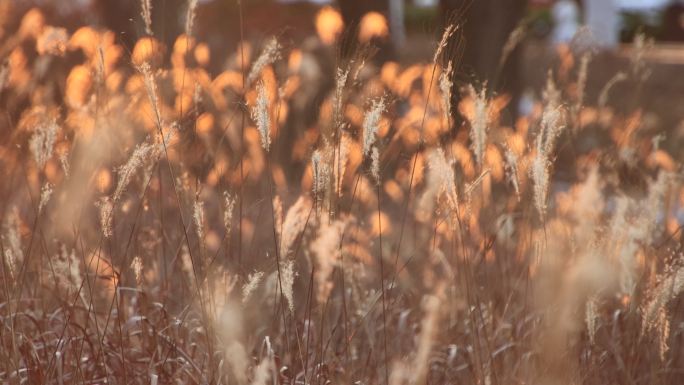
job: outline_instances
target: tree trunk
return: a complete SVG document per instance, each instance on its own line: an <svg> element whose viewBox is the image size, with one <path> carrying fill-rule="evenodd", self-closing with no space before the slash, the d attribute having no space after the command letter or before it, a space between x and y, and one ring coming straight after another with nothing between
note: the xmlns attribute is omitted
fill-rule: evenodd
<svg viewBox="0 0 684 385"><path fill-rule="evenodd" d="M346 28L345 37L341 45L341 53L343 57L351 57L357 52L359 45L357 38L359 24L361 19L366 13L374 11L384 15L389 22L389 0L379 0L375 1L365 0L339 0L338 3ZM376 56L376 60L383 61L390 59L393 55L393 48L389 39L385 41L376 41L372 42L379 50Z"/></svg>
<svg viewBox="0 0 684 385"><path fill-rule="evenodd" d="M130 49L139 37L144 36L144 29L142 21L140 0L94 0L95 9L102 21L103 26L115 32L122 43ZM187 0L158 0L152 2L152 28L156 38L169 46L171 46L178 35L183 32L181 28L181 18L185 16Z"/></svg>
<svg viewBox="0 0 684 385"><path fill-rule="evenodd" d="M488 90L499 93L504 92L511 95L512 99L508 109L511 118L515 117L519 95L522 91L519 71L520 49L515 49L508 58L502 68L498 68L501 59L504 46L511 33L517 26L524 15L526 0L440 0L440 9L444 24L454 22L463 28L464 47L457 47L458 42L451 42L447 48L446 52L462 51L462 61L453 63L458 73L466 74L466 81L477 85L486 82ZM454 95L459 92L455 90Z"/></svg>

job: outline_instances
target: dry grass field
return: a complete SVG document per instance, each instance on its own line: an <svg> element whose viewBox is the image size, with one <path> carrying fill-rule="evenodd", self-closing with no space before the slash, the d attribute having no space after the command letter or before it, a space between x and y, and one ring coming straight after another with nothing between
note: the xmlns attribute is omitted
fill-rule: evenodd
<svg viewBox="0 0 684 385"><path fill-rule="evenodd" d="M148 0L142 0L140 17L146 31L128 51L113 33L95 25L66 29L52 23L39 9L3 16L0 30L0 382L10 384L492 384L681 384L684 380L684 235L683 153L676 151L684 126L664 128L652 122L653 112L641 107L652 70L645 58L650 41L638 36L628 56L603 84L589 84L593 51L559 49L542 86L535 88L528 114L510 119L510 96L481 84L460 83L458 53L446 48L462 32L455 23L434 42L433 56L423 63L374 62L363 44L352 58L336 55L342 19L331 7L321 10L318 33L300 44L287 44L277 38L245 39L215 72L210 45L193 36L195 0L182 13L186 30L168 48L153 34ZM377 20L359 31L362 44L386 32ZM13 30L3 27L11 17L21 20ZM630 99L617 109L613 101ZM587 98L585 89L600 90Z"/></svg>

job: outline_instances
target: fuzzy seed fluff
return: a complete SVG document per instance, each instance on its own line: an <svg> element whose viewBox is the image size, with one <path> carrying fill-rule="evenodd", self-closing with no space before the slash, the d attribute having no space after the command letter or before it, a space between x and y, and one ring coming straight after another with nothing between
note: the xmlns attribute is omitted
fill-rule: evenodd
<svg viewBox="0 0 684 385"><path fill-rule="evenodd" d="M234 208L236 202L229 192L224 191L223 196L223 218L225 233L226 233L225 237L228 238L231 232L232 226L232 220Z"/></svg>
<svg viewBox="0 0 684 385"><path fill-rule="evenodd" d="M186 14L185 33L187 36L191 36L194 24L196 12L196 8L199 0L188 0L188 6Z"/></svg>
<svg viewBox="0 0 684 385"><path fill-rule="evenodd" d="M142 260L140 256L136 256L131 263L131 267L134 273L135 278L137 286L141 288L143 281L143 264Z"/></svg>
<svg viewBox="0 0 684 385"><path fill-rule="evenodd" d="M377 133L382 115L386 108L385 100L383 97L372 101L370 108L365 114L363 124L363 156L369 156L371 149L377 138Z"/></svg>
<svg viewBox="0 0 684 385"><path fill-rule="evenodd" d="M136 146L136 147L126 163L117 169L118 179L117 186L113 195L113 201L115 202L119 201L123 193L130 182L133 176L139 168L140 169L155 153L155 146L148 143L143 143Z"/></svg>
<svg viewBox="0 0 684 385"><path fill-rule="evenodd" d="M428 188L434 197L438 199L442 198L445 199L449 207L455 208L457 206L458 198L455 182L455 176L453 168L446 158L443 150L439 148L429 153L427 160L428 168L427 182Z"/></svg>
<svg viewBox="0 0 684 385"><path fill-rule="evenodd" d="M587 332L589 337L590 343L592 346L595 342L595 337L597 326L596 322L598 315L598 298L595 296L593 296L588 299L586 303L585 316L585 320L587 328Z"/></svg>
<svg viewBox="0 0 684 385"><path fill-rule="evenodd" d="M17 213L12 213L7 217L5 225L5 233L3 238L4 250L4 258L9 270L9 274L11 278L17 278L18 271L17 268L22 262L24 258L24 254L22 250L19 232L19 219Z"/></svg>
<svg viewBox="0 0 684 385"><path fill-rule="evenodd" d="M263 81L258 83L257 88L257 97L255 106L251 109L251 115L257 126L260 136L262 148L267 152L269 151L271 142L270 133L270 124L271 126L269 111L269 103L266 86Z"/></svg>
<svg viewBox="0 0 684 385"><path fill-rule="evenodd" d="M325 303L328 298L334 284L330 279L335 266L337 266L341 255L341 240L346 227L346 221L336 220L329 224L324 221L320 226L317 237L311 244L311 250L316 258L315 280L317 287L317 298L319 303Z"/></svg>
<svg viewBox="0 0 684 385"><path fill-rule="evenodd" d="M143 19L145 27L145 31L149 36L154 35L151 27L152 21L152 3L151 5L152 0L141 0L141 15Z"/></svg>
<svg viewBox="0 0 684 385"><path fill-rule="evenodd" d="M451 104L453 81L452 83L451 77L453 70L452 65L452 61L449 61L447 66L440 75L439 82L439 87L441 95L441 100L443 113L444 117L444 121L449 125L451 114Z"/></svg>
<svg viewBox="0 0 684 385"><path fill-rule="evenodd" d="M245 303L248 301L251 295L256 289L263 278L264 274L263 272L258 271L249 274L247 278L247 282L243 285L242 290L242 302Z"/></svg>
<svg viewBox="0 0 684 385"><path fill-rule="evenodd" d="M311 201L302 195L288 210L283 223L283 228L280 243L281 248L280 253L281 258L288 258L289 254L297 239L306 226L307 218L311 208Z"/></svg>
<svg viewBox="0 0 684 385"><path fill-rule="evenodd" d="M295 275L294 264L294 260L288 260L281 263L281 278L283 295L288 303L288 307L291 312L294 312L294 290L293 288Z"/></svg>
<svg viewBox="0 0 684 385"><path fill-rule="evenodd" d="M114 206L111 198L107 197L103 197L95 204L99 209L99 215L101 230L105 238L111 237L112 233L112 218Z"/></svg>
<svg viewBox="0 0 684 385"><path fill-rule="evenodd" d="M518 175L518 157L511 149L507 147L505 151L505 162L506 176L508 181L513 185L519 203L521 199L520 187L520 183Z"/></svg>
<svg viewBox="0 0 684 385"><path fill-rule="evenodd" d="M204 219L205 215L204 210L204 203L198 199L196 199L193 206L193 216L197 237L202 244L204 237Z"/></svg>
<svg viewBox="0 0 684 385"><path fill-rule="evenodd" d="M547 206L546 202L551 176L551 171L552 163L551 158L555 143L563 128L562 115L561 108L551 102L546 106L542 116L539 132L536 139L536 152L531 164L530 172L533 183L534 203L541 219L544 220L546 214Z"/></svg>
<svg viewBox="0 0 684 385"><path fill-rule="evenodd" d="M29 142L30 149L38 167L42 169L45 165L47 161L52 155L53 147L56 140L57 132L59 128L54 120L50 120L40 123L35 129L35 131Z"/></svg>
<svg viewBox="0 0 684 385"><path fill-rule="evenodd" d="M50 183L45 183L41 189L41 192L39 204L39 212L42 212L45 207L49 201L53 191L52 186Z"/></svg>
<svg viewBox="0 0 684 385"><path fill-rule="evenodd" d="M312 186L313 194L316 199L322 194L324 193L329 181L330 173L330 169L325 159L325 158L320 150L317 150L313 152L311 160L312 168L312 175L313 179Z"/></svg>
<svg viewBox="0 0 684 385"><path fill-rule="evenodd" d="M271 38L267 43L262 51L260 55L254 63L248 75L247 84L252 84L257 78L263 69L267 66L273 63L279 59L281 54L280 52L281 46L276 38Z"/></svg>
<svg viewBox="0 0 684 385"><path fill-rule="evenodd" d="M433 63L436 63L444 49L445 49L450 37L454 34L458 27L454 24L449 24L445 29L435 52L433 58Z"/></svg>
<svg viewBox="0 0 684 385"><path fill-rule="evenodd" d="M158 94L156 78L149 63L144 61L138 68L139 72L142 73L143 77L144 86L153 110L155 114L156 123L160 129L163 125Z"/></svg>
<svg viewBox="0 0 684 385"><path fill-rule="evenodd" d="M478 93L471 85L469 92L474 104L474 108L473 115L470 119L471 131L470 129L471 148L475 156L476 163L480 167L482 167L486 145L488 125L488 106L485 87Z"/></svg>
<svg viewBox="0 0 684 385"><path fill-rule="evenodd" d="M378 186L380 183L380 158L379 151L377 147L378 146L373 146L371 152L371 174L375 181Z"/></svg>
<svg viewBox="0 0 684 385"><path fill-rule="evenodd" d="M52 262L52 266L54 270L58 285L68 292L72 293L77 290L82 281L81 273L80 269L79 262L76 256L75 250L68 251L66 247L62 245L60 252Z"/></svg>

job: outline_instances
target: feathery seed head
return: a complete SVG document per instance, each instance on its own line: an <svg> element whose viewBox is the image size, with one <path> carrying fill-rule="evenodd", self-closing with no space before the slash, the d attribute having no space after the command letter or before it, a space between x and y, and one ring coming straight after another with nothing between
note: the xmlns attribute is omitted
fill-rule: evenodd
<svg viewBox="0 0 684 385"><path fill-rule="evenodd" d="M546 213L547 206L546 202L550 177L550 172L551 162L545 158L543 153L537 152L531 163L530 172L534 185L533 184L534 200L535 206L541 218L543 219Z"/></svg>
<svg viewBox="0 0 684 385"><path fill-rule="evenodd" d="M480 168L482 167L486 145L487 133L489 121L488 114L488 105L486 95L486 86L480 92L476 92L474 88L471 85L469 88L470 96L473 100L474 104L474 112L470 122L471 128L470 132L471 144L471 148L475 156L476 162Z"/></svg>
<svg viewBox="0 0 684 385"><path fill-rule="evenodd" d="M235 204L236 203L235 198L232 197L228 191L224 191L223 196L223 210L224 208L223 215L223 219L226 235L227 238L231 232L233 212Z"/></svg>
<svg viewBox="0 0 684 385"><path fill-rule="evenodd" d="M112 218L114 206L113 201L110 197L105 196L100 199L96 204L99 209L99 216L101 228L103 234L105 238L111 237L112 233Z"/></svg>
<svg viewBox="0 0 684 385"><path fill-rule="evenodd" d="M682 258L680 255L679 267L671 266L661 275L657 278L658 282L656 286L647 293L648 300L643 305L641 310L642 314L642 332L652 330L658 326L660 313L668 304L672 300L678 296L684 289L684 265L682 265Z"/></svg>
<svg viewBox="0 0 684 385"><path fill-rule="evenodd" d="M81 272L78 259L77 258L74 250L68 251L66 247L62 245L59 253L53 260L52 264L58 284L69 292L73 292L77 291L79 286L82 282Z"/></svg>
<svg viewBox="0 0 684 385"><path fill-rule="evenodd" d="M191 37L196 13L196 8L199 0L188 0L188 3L186 15L185 32L186 36Z"/></svg>
<svg viewBox="0 0 684 385"><path fill-rule="evenodd" d="M252 84L256 79L264 68L269 65L273 63L279 59L281 54L280 52L281 48L278 41L275 37L271 38L265 46L260 55L254 63L249 73L247 80L247 84Z"/></svg>
<svg viewBox="0 0 684 385"><path fill-rule="evenodd" d="M377 147L378 146L373 146L371 152L371 174L375 181L378 186L380 183L380 158L379 151Z"/></svg>
<svg viewBox="0 0 684 385"><path fill-rule="evenodd" d="M586 303L585 316L585 320L588 334L591 346L595 341L595 335L597 326L596 321L598 317L598 296L593 296L588 299Z"/></svg>
<svg viewBox="0 0 684 385"><path fill-rule="evenodd" d="M21 241L19 233L19 220L18 213L14 212L9 214L5 222L5 233L3 238L4 250L4 258L8 268L10 277L14 279L17 277L17 266L22 263L24 256L21 246Z"/></svg>
<svg viewBox="0 0 684 385"><path fill-rule="evenodd" d="M294 294L293 287L295 276L294 264L294 260L290 259L284 262L281 262L281 277L283 296L286 298L290 312L294 313Z"/></svg>
<svg viewBox="0 0 684 385"><path fill-rule="evenodd" d="M338 265L341 254L342 238L348 222L340 220L336 220L331 223L323 222L319 228L316 239L312 242L310 248L314 255L316 264L315 277L317 288L317 298L320 303L324 303L328 298L333 286L333 283L330 278L333 272L334 267Z"/></svg>
<svg viewBox="0 0 684 385"><path fill-rule="evenodd" d="M274 225L276 233L279 238L281 235L283 223L283 212L282 201L278 195L275 195L272 202L273 206L273 217Z"/></svg>
<svg viewBox="0 0 684 385"><path fill-rule="evenodd" d="M351 148L351 144L352 140L347 133L343 133L340 139L339 144L339 149L333 161L333 171L332 173L335 179L334 180L336 188L336 193L339 197L342 193L342 182L346 169L349 158Z"/></svg>
<svg viewBox="0 0 684 385"><path fill-rule="evenodd" d="M143 77L143 82L150 102L153 110L155 114L156 123L159 129L164 126L161 114L160 105L158 95L156 79L155 75L152 70L151 66L148 62L144 62L138 67L138 71L142 73Z"/></svg>
<svg viewBox="0 0 684 385"><path fill-rule="evenodd" d="M52 189L52 185L49 183L45 183L41 189L41 193L40 198L38 212L42 212L43 208L46 206L49 201L53 191Z"/></svg>
<svg viewBox="0 0 684 385"><path fill-rule="evenodd" d="M143 273L142 275L143 268L143 264L142 260L140 256L136 256L131 263L131 267L133 270L137 286L141 288L143 281Z"/></svg>
<svg viewBox="0 0 684 385"><path fill-rule="evenodd" d="M625 72L620 71L613 76L604 86L599 94L597 106L601 108L605 107L608 101L610 91L615 85L624 81L628 78Z"/></svg>
<svg viewBox="0 0 684 385"><path fill-rule="evenodd" d="M126 163L117 169L118 179L117 186L113 195L112 199L114 202L118 202L133 176L142 166L150 160L155 153L156 147L155 145L147 143L144 143L137 145L133 152Z"/></svg>
<svg viewBox="0 0 684 385"><path fill-rule="evenodd" d="M334 98L334 109L333 114L335 127L341 125L343 110L343 94L344 88L346 84L349 73L349 67L345 71L341 68L337 68Z"/></svg>
<svg viewBox="0 0 684 385"><path fill-rule="evenodd" d="M546 105L547 106L555 107L561 104L561 92L556 85L553 76L553 72L550 70L548 71L546 85L542 95Z"/></svg>
<svg viewBox="0 0 684 385"><path fill-rule="evenodd" d="M452 66L453 62L450 60L447 66L440 75L439 82L439 87L441 95L442 108L444 116L444 120L449 124L451 116L451 103L453 82L452 82L451 78L453 70Z"/></svg>
<svg viewBox="0 0 684 385"><path fill-rule="evenodd" d="M317 197L324 192L329 181L330 171L329 167L325 161L324 157L320 150L317 150L313 152L311 160L312 164L313 184L312 183L313 193L314 197Z"/></svg>
<svg viewBox="0 0 684 385"><path fill-rule="evenodd" d="M152 22L152 7L151 0L141 0L141 15L143 19L145 27L145 32L152 37L153 33L151 26Z"/></svg>
<svg viewBox="0 0 684 385"><path fill-rule="evenodd" d="M204 202L200 201L199 199L195 199L193 210L193 217L195 225L196 231L197 236L200 242L203 242L204 238Z"/></svg>
<svg viewBox="0 0 684 385"><path fill-rule="evenodd" d="M29 142L30 149L38 167L42 169L45 165L47 161L52 155L53 147L56 140L56 135L59 128L54 120L47 120L40 123L35 129L35 131Z"/></svg>
<svg viewBox="0 0 684 385"><path fill-rule="evenodd" d="M257 126L260 136L262 148L267 152L269 151L271 142L270 135L270 126L269 103L267 92L267 90L263 81L260 81L257 86L257 94L256 105L252 108L251 115Z"/></svg>
<svg viewBox="0 0 684 385"><path fill-rule="evenodd" d="M295 241L304 230L311 207L311 203L303 194L288 210L283 223L283 229L280 241L280 254L281 258L285 258L289 257L289 253L294 245Z"/></svg>
<svg viewBox="0 0 684 385"><path fill-rule="evenodd" d="M588 52L582 55L578 72L577 81L577 99L575 107L576 113L579 113L584 101L585 92L587 81L588 68L592 53Z"/></svg>
<svg viewBox="0 0 684 385"><path fill-rule="evenodd" d="M505 162L506 174L507 180L513 185L517 198L520 203L521 197L518 174L518 156L508 147L506 147L504 157L505 155Z"/></svg>
<svg viewBox="0 0 684 385"><path fill-rule="evenodd" d="M544 154L549 155L552 151L556 140L564 128L563 119L562 121L563 116L561 107L550 108L553 106L547 106L542 115L540 126L541 126L541 130L537 139L537 151L541 150Z"/></svg>
<svg viewBox="0 0 684 385"><path fill-rule="evenodd" d="M454 34L458 27L458 26L454 24L449 24L445 29L436 50L433 57L433 63L437 63L439 57L446 46L450 37Z"/></svg>
<svg viewBox="0 0 684 385"><path fill-rule="evenodd" d="M512 31L509 35L505 44L504 45L498 66L499 70L504 66L507 60L518 45L522 42L525 37L526 33L526 28L524 24L521 24Z"/></svg>
<svg viewBox="0 0 684 385"><path fill-rule="evenodd" d="M367 157L370 153L371 149L377 138L376 136L379 128L380 121L382 117L382 113L386 110L386 106L384 97L373 100L369 109L364 116L363 127L363 155Z"/></svg>
<svg viewBox="0 0 684 385"><path fill-rule="evenodd" d="M453 168L446 158L444 152L441 148L437 148L429 153L427 157L428 173L427 178L428 190L432 191L437 199L444 198L450 208L456 208L458 203L458 196L455 183L455 176Z"/></svg>
<svg viewBox="0 0 684 385"><path fill-rule="evenodd" d="M70 173L70 166L68 158L69 152L65 151L61 153L60 152L59 157L60 163L62 167L64 174L64 175L68 180Z"/></svg>
<svg viewBox="0 0 684 385"><path fill-rule="evenodd" d="M251 295L258 286L262 279L264 275L264 273L260 271L249 273L246 284L242 288L242 302L245 303L247 302Z"/></svg>
<svg viewBox="0 0 684 385"><path fill-rule="evenodd" d="M551 96L543 112L540 124L540 129L536 139L536 152L531 164L530 171L533 183L534 198L534 202L541 219L543 220L546 214L547 204L546 202L550 180L551 166L552 168L551 156L556 140L564 128L564 124L562 118L562 108L555 104Z"/></svg>

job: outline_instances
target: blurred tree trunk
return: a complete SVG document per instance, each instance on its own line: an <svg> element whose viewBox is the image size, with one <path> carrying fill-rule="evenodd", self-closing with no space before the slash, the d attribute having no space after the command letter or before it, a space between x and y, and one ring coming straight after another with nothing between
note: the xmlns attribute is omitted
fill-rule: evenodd
<svg viewBox="0 0 684 385"><path fill-rule="evenodd" d="M359 23L362 17L367 13L373 11L380 13L389 21L389 0L338 0L338 5L342 15L347 30L346 35L341 45L341 53L343 57L351 57L356 53L359 45L357 39ZM379 50L376 59L380 61L387 60L393 56L393 49L390 40L380 42L372 42Z"/></svg>
<svg viewBox="0 0 684 385"><path fill-rule="evenodd" d="M663 28L662 37L664 41L679 42L684 42L684 3L674 3L669 5L664 12L663 19Z"/></svg>
<svg viewBox="0 0 684 385"><path fill-rule="evenodd" d="M93 2L96 12L104 27L115 32L122 43L131 49L136 40L145 34L142 22L140 0L94 0ZM181 28L187 9L187 0L158 0L152 2L152 28L156 38L170 46L178 35L183 32Z"/></svg>
<svg viewBox="0 0 684 385"><path fill-rule="evenodd" d="M94 0L94 7L104 27L115 32L119 40L126 46L130 48L135 42L137 38L136 29L136 25L133 21L139 13L135 12L137 2L133 0L120 0L116 1L100 0Z"/></svg>
<svg viewBox="0 0 684 385"><path fill-rule="evenodd" d="M508 109L513 118L516 112L518 99L522 91L520 78L519 67L522 51L518 48L511 53L503 67L499 70L499 63L505 43L512 32L523 18L526 7L526 0L440 0L440 12L444 24L455 23L461 26L465 43L465 47L457 47L453 46L447 48L447 52L455 52L460 49L463 55L461 62L454 64L458 72L466 75L468 82L482 83L487 81L489 91L509 93L513 98Z"/></svg>
<svg viewBox="0 0 684 385"><path fill-rule="evenodd" d="M375 11L387 15L389 4L388 0L368 1L370 0L339 0L338 3L341 12L346 25L351 26L357 25L362 16L368 12Z"/></svg>
<svg viewBox="0 0 684 385"><path fill-rule="evenodd" d="M405 17L404 0L389 0L389 19L390 29L392 32L392 40L393 44L396 49L402 49L406 39L406 34L404 21Z"/></svg>

